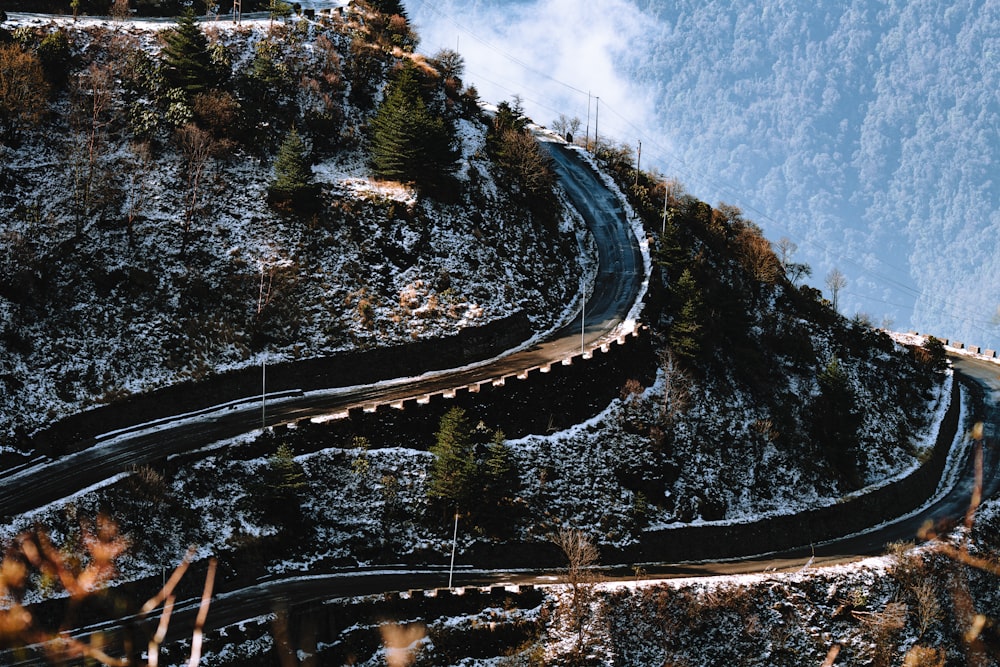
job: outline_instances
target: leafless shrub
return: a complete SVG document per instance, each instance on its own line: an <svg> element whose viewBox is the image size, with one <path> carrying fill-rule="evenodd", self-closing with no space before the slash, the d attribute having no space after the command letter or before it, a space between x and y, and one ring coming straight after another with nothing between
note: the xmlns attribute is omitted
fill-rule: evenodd
<svg viewBox="0 0 1000 667"><path fill-rule="evenodd" d="M755 431L763 436L768 442L773 442L780 437L780 433L774 426L773 420L769 419L757 419L752 426Z"/></svg>
<svg viewBox="0 0 1000 667"><path fill-rule="evenodd" d="M936 587L931 579L923 579L914 585L911 591L915 601L915 611L918 634L921 639L933 625L942 619L942 610L938 599Z"/></svg>
<svg viewBox="0 0 1000 667"><path fill-rule="evenodd" d="M215 143L211 134L192 123L187 123L176 131L176 139L184 158L186 181L186 185L184 197L185 203L184 207L182 252L186 251L194 215L199 208L200 192L202 178L214 151Z"/></svg>
<svg viewBox="0 0 1000 667"><path fill-rule="evenodd" d="M749 227L741 230L736 240L737 253L740 261L745 270L755 279L763 283L770 284L774 283L781 271L781 265L771 246L770 242L755 230Z"/></svg>
<svg viewBox="0 0 1000 667"><path fill-rule="evenodd" d="M131 467L131 474L128 479L128 488L131 495L141 501L144 506L151 509L165 501L168 495L168 487L163 475L149 465L141 465Z"/></svg>
<svg viewBox="0 0 1000 667"><path fill-rule="evenodd" d="M590 538L582 530L564 528L549 539L563 551L567 558L566 580L570 587L571 599L568 614L571 628L577 634L576 653L581 656L585 647L585 632L592 615L593 585L599 579L592 568L598 563L599 555L596 547Z"/></svg>
<svg viewBox="0 0 1000 667"><path fill-rule="evenodd" d="M361 325L367 329L371 329L374 323L374 307L371 300L365 296L358 300L357 309L357 313Z"/></svg>
<svg viewBox="0 0 1000 667"><path fill-rule="evenodd" d="M644 389L639 381L633 378L629 378L624 384L620 392L620 398L622 401L626 401L643 393Z"/></svg>
<svg viewBox="0 0 1000 667"><path fill-rule="evenodd" d="M889 545L888 553L892 559L888 574L899 582L902 595L912 604L910 608L918 634L918 639L923 637L934 624L943 619L943 613L938 598L938 590L934 579L931 575L922 555L914 550L912 543L894 543Z"/></svg>
<svg viewBox="0 0 1000 667"><path fill-rule="evenodd" d="M687 410L689 405L692 386L691 380L687 373L680 367L679 361L670 348L665 348L661 351L659 361L664 377L664 392L661 413L666 423L671 423Z"/></svg>
<svg viewBox="0 0 1000 667"><path fill-rule="evenodd" d="M201 124L217 138L231 136L235 133L240 111L240 103L233 94L225 91L214 90L198 94L194 97L192 105L195 116Z"/></svg>
<svg viewBox="0 0 1000 667"><path fill-rule="evenodd" d="M110 9L110 15L113 20L117 22L123 21L130 17L129 0L114 0Z"/></svg>
<svg viewBox="0 0 1000 667"><path fill-rule="evenodd" d="M870 637L872 642L871 653L873 664L877 667L887 667L892 664L892 660L895 655L899 636L906 624L907 612L907 604L900 602L891 602L880 612L853 612L860 619L864 630Z"/></svg>
<svg viewBox="0 0 1000 667"><path fill-rule="evenodd" d="M1 44L0 49L0 138L13 135L20 124L31 125L40 121L48 106L49 87L45 79L41 64L37 56L24 50L16 44Z"/></svg>
<svg viewBox="0 0 1000 667"><path fill-rule="evenodd" d="M731 612L743 617L750 617L754 610L754 595L751 588L737 584L713 586L706 589L701 598L701 605L704 609L719 612Z"/></svg>

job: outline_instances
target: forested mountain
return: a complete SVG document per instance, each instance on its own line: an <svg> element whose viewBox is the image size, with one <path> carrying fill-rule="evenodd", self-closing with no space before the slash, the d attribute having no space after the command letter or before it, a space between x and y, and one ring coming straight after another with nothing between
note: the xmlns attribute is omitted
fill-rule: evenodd
<svg viewBox="0 0 1000 667"><path fill-rule="evenodd" d="M815 271L811 283L825 291L825 277L836 267L848 278L839 303L845 314L866 313L872 321L998 348L1000 185L994 176L1000 159L1000 100L995 36L1000 30L1000 8L993 2L929 0L899 3L860 0L844 3L708 2L628 0L571 5L553 0L450 0L436 3L409 3L410 14L428 46L462 44L471 75L487 98L523 89L529 114L544 123L563 115L579 118L581 127L631 144L641 139L643 162L681 180L698 198L740 206L774 241L787 236Z"/></svg>
<svg viewBox="0 0 1000 667"><path fill-rule="evenodd" d="M1 53L26 82L24 104L5 106L3 188L5 264L0 283L5 353L0 361L7 405L4 433L11 457L32 455L27 435L53 418L179 380L204 378L225 369L438 336L522 310L541 329L554 323L571 302L588 259L579 259L575 223L554 197L554 178L529 133L519 99L484 116L474 89L464 86L462 57L447 49L430 58L413 51L419 40L404 17L363 4L310 21L199 24L189 11L173 25L28 21L7 28ZM571 434L558 449L598 448L609 466L567 469L562 478L597 475L577 488L561 488L563 510L578 521L617 524L612 542L633 540L647 524L740 518L822 504L916 466L933 440L934 413L945 403L938 356L912 355L859 319L848 321L818 291L800 282L809 267L794 261L787 246L777 255L759 227L732 205L713 208L651 172L636 173L630 150L602 140L596 147L597 163L612 175L654 241L656 269L645 315L660 353L653 388L629 382L599 431ZM531 443L522 450L521 475L544 463ZM516 530L534 531L531 519Z"/></svg>

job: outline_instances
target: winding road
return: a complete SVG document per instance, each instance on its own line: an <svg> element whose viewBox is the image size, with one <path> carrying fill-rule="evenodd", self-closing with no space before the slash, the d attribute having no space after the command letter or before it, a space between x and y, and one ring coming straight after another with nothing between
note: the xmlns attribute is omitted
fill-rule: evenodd
<svg viewBox="0 0 1000 667"><path fill-rule="evenodd" d="M268 426L345 412L353 407L392 403L514 375L563 360L614 339L634 324L627 321L641 295L649 273L640 246L619 200L580 156L578 149L553 141L542 140L572 205L580 212L597 244L598 264L594 285L583 312L539 342L524 349L457 369L432 372L416 378L402 378L373 384L303 392L287 392L267 400L266 422ZM261 396L226 402L219 407L97 436L97 445L53 460L42 461L4 475L0 483L0 515L11 518L73 494L140 465L261 428Z"/></svg>
<svg viewBox="0 0 1000 667"><path fill-rule="evenodd" d="M287 392L268 401L267 424L278 424L345 411L350 407L393 402L502 377L560 361L580 351L581 345L591 349L620 334L642 293L649 269L620 202L576 151L554 142L543 141L570 202L582 215L597 243L598 267L592 293L586 299L586 319L581 313L541 342L524 349L457 369L366 385L307 392ZM0 511L7 516L23 514L127 471L130 467L258 429L261 425L260 397L193 414L102 435L94 447L55 460L40 462L5 475L0 482ZM296 603L414 588L431 588L444 585L446 574L442 569L398 570L381 567L267 581L220 592L213 601L206 631L272 611L276 602ZM648 577L685 576L801 568L806 563L847 560L881 551L886 542L912 538L924 523L962 516L967 505L974 473L968 461L954 490L911 516L864 535L844 538L811 550L784 553L720 564L651 564L646 567ZM1000 395L1000 365L967 357L953 358L956 369L981 385L987 397L983 420L999 433L996 400ZM461 569L455 572L455 586L551 582L554 572L513 572ZM988 445L984 491L988 496L1000 493L1000 453ZM190 628L197 600L180 602L175 612L174 628ZM93 633L99 625L79 630ZM633 579L633 572L619 574Z"/></svg>

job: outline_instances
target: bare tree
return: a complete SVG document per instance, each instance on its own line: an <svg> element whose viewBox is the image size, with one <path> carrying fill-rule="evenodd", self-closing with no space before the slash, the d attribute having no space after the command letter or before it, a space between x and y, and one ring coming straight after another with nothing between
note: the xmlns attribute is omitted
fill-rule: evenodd
<svg viewBox="0 0 1000 667"><path fill-rule="evenodd" d="M782 266L786 268L791 259L792 255L796 252L798 248L796 244L787 237L782 237L775 245L776 253Z"/></svg>
<svg viewBox="0 0 1000 667"><path fill-rule="evenodd" d="M147 201L149 194L147 184L152 165L151 149L148 143L142 142L132 145L132 153L134 160L130 161L125 178L124 195L124 202L126 229L130 246L135 243L135 226Z"/></svg>
<svg viewBox="0 0 1000 667"><path fill-rule="evenodd" d="M585 630L591 615L591 604L593 597L593 585L597 580L597 576L592 567L598 563L599 557L598 550L589 537L582 530L564 528L551 538L552 542L562 550L568 559L566 578L571 590L571 599L569 613L570 624L577 635L576 652L583 652Z"/></svg>
<svg viewBox="0 0 1000 667"><path fill-rule="evenodd" d="M847 280L843 273L838 268L834 267L826 276L825 283L831 294L831 301L833 309L839 312L839 293L847 285Z"/></svg>
<svg viewBox="0 0 1000 667"><path fill-rule="evenodd" d="M129 5L129 0L113 0L110 10L110 15L113 20L117 22L121 22L130 17L131 13Z"/></svg>
<svg viewBox="0 0 1000 667"><path fill-rule="evenodd" d="M557 119L553 120L551 124L553 130L564 137L571 137L577 134L582 123L578 117L568 117L564 114L560 114Z"/></svg>
<svg viewBox="0 0 1000 667"><path fill-rule="evenodd" d="M672 350L667 346L660 354L660 366L663 371L665 384L662 408L662 415L667 423L671 423L689 407L691 384L690 378L680 365Z"/></svg>
<svg viewBox="0 0 1000 667"><path fill-rule="evenodd" d="M183 222L183 228L182 253L186 251L194 215L198 207L202 177L215 148L212 134L199 128L194 123L189 123L177 130L177 139L184 157L186 178L185 201L185 212Z"/></svg>
<svg viewBox="0 0 1000 667"><path fill-rule="evenodd" d="M787 278L793 285L803 278L811 275L812 271L810 265L803 263L793 262L792 257L798 248L796 244L786 237L782 237L775 245L775 250L780 264Z"/></svg>
<svg viewBox="0 0 1000 667"><path fill-rule="evenodd" d="M72 94L73 102L72 122L76 140L72 149L73 153L74 192L77 217L77 235L82 234L84 221L91 212L94 202L94 185L98 178L108 130L112 122L113 75L110 65L99 65L95 63L79 76L74 85Z"/></svg>

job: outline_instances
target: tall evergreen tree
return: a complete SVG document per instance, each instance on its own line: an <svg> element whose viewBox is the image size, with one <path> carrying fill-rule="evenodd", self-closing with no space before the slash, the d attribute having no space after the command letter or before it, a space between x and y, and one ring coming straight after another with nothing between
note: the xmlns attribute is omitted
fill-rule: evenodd
<svg viewBox="0 0 1000 667"><path fill-rule="evenodd" d="M820 395L813 405L812 435L832 463L843 476L848 484L856 488L862 484L858 469L858 429L861 423L861 416L856 406L856 399L847 374L838 358L834 356L829 358L826 365L817 375L817 380L820 390Z"/></svg>
<svg viewBox="0 0 1000 667"><path fill-rule="evenodd" d="M513 105L505 101L499 104L487 139L489 152L506 177L513 181L530 207L550 221L554 219L556 211L553 189L555 182L555 175L550 165L551 159L541 149L538 143L527 128L529 120L524 114L520 99L515 96Z"/></svg>
<svg viewBox="0 0 1000 667"><path fill-rule="evenodd" d="M699 337L702 330L703 308L703 302L700 289L690 270L685 268L680 277L672 287L672 300L679 307L668 335L668 340L671 348L676 355L686 360L690 361L695 359L700 349Z"/></svg>
<svg viewBox="0 0 1000 667"><path fill-rule="evenodd" d="M426 186L433 186L444 182L455 169L458 155L453 131L441 117L432 114L422 96L417 76L412 66L405 66L390 85L387 95L372 121L371 164L376 174L381 177Z"/></svg>
<svg viewBox="0 0 1000 667"><path fill-rule="evenodd" d="M313 177L306 144L293 126L280 147L275 162L275 177L269 188L269 199L272 203L289 204L299 209L312 207L318 189L312 181Z"/></svg>
<svg viewBox="0 0 1000 667"><path fill-rule="evenodd" d="M166 42L162 52L165 65L165 77L172 86L182 89L190 96L218 85L222 75L212 62L208 47L208 40L195 21L194 9L189 6L179 18L176 26L167 32L164 38Z"/></svg>
<svg viewBox="0 0 1000 667"><path fill-rule="evenodd" d="M255 487L250 500L261 511L263 519L272 525L286 529L299 527L304 517L302 511L302 494L307 487L307 482L301 465L295 460L293 450L285 443L281 443L268 458L267 464L261 471L260 477L251 485Z"/></svg>
<svg viewBox="0 0 1000 667"><path fill-rule="evenodd" d="M386 15L398 15L407 18L406 11L401 0L369 0L368 4L375 10Z"/></svg>
<svg viewBox="0 0 1000 667"><path fill-rule="evenodd" d="M428 496L433 500L442 501L446 506L456 509L468 509L475 491L478 473L475 449L471 436L472 432L465 411L456 407L448 411L441 419L435 443L429 451L435 456L430 468L430 478L428 486Z"/></svg>
<svg viewBox="0 0 1000 667"><path fill-rule="evenodd" d="M520 490L520 480L512 450L506 445L503 431L496 431L487 447L481 473L482 488L476 520L479 527L484 533L494 536L509 535L517 521L517 514L514 500Z"/></svg>

